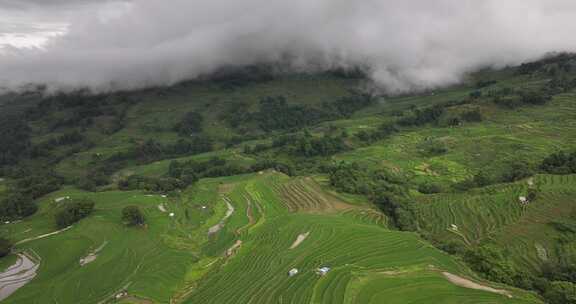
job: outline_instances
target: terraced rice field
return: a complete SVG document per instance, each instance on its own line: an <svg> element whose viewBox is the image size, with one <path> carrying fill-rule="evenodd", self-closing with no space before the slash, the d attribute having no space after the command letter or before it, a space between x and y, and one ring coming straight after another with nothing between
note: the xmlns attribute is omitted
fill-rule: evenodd
<svg viewBox="0 0 576 304"><path fill-rule="evenodd" d="M276 185L275 190L281 197L288 210L292 212L313 211L331 212L353 208L350 205L333 196L323 192L317 184L310 178L298 178L280 185Z"/></svg>
<svg viewBox="0 0 576 304"><path fill-rule="evenodd" d="M523 266L535 268L557 253L554 247L555 240L559 235L549 223L571 216L576 209L576 175L557 176L553 175L538 175L533 180L534 186L538 189L539 193L536 199L524 206L519 201L519 196L526 196L528 189L528 181L523 181L512 184L491 186L461 194L444 194L430 195L421 197L419 206L420 226L432 232L437 239L452 239L461 241L467 245L474 245L487 240L492 240L502 244L511 252L513 257ZM453 229L452 225L456 225L457 229Z"/></svg>
<svg viewBox="0 0 576 304"><path fill-rule="evenodd" d="M275 172L204 180L187 191L167 197L136 192L117 192L87 193L68 188L45 199L41 204L50 204L55 198L64 196L93 198L96 202L96 212L68 230L39 239L35 237L55 231L50 222L50 208L43 208L29 220L1 228L9 229L22 239L32 238L17 248L37 252L42 261L36 277L8 298L9 303L45 303L43 299L55 303L114 303L113 297L123 290L128 293L119 300L123 303L393 303L432 303L476 303L541 303L533 294L481 281L457 260L433 247L415 234L388 230L386 217L375 210L363 206L350 204L322 191L311 179L293 179ZM137 204L144 210L148 223L146 229L126 228L120 222L120 211L123 206ZM441 272L448 272L510 293L512 298L497 293L458 286L447 279ZM326 276L317 273L318 267L330 267ZM89 263L82 265L81 261L95 252L95 256ZM288 277L288 270L298 268L298 274ZM219 225L218 231L208 232L214 225ZM167 213L176 213L172 219Z"/></svg>
<svg viewBox="0 0 576 304"><path fill-rule="evenodd" d="M183 303L382 303L394 293L399 303L430 303L431 296L438 303L539 303L537 299L528 294L511 291L515 297L511 299L500 294L460 287L453 284L440 274L442 270L471 277L468 270L446 254L437 250L414 234L386 230L386 219L373 210L365 208L351 208L335 213L309 190L310 184L301 179L292 180L268 174L236 185L234 192L244 192L243 197L253 205L260 206L258 217L244 233L237 234L228 244L236 252L224 258L202 277ZM317 275L317 269L324 266L331 268L325 276ZM291 276L287 275L290 269L298 269L298 274ZM312 210L330 210L321 214ZM419 289L423 293L410 293Z"/></svg>

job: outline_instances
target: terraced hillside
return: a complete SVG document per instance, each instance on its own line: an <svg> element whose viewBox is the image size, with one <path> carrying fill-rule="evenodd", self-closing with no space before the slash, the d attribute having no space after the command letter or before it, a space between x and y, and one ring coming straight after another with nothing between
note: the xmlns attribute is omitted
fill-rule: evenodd
<svg viewBox="0 0 576 304"><path fill-rule="evenodd" d="M442 271L469 276L469 271L449 256L435 249L413 234L388 230L380 225L384 221L379 217L370 215L372 211L363 207L350 206L346 211L336 213L329 209L323 213L316 212L310 213L310 204L314 199L306 200L304 195L314 197L314 192L301 190L314 186L301 179L287 180L279 186L282 191L296 191L292 195L302 195L300 212L288 212L294 209L294 199L289 195L286 202L269 188L279 181L267 174L236 185L234 191L243 188L252 203L257 205L264 212L247 228L248 234L241 233L227 243L231 253L202 278L185 303L380 303L391 294L403 295L396 298L399 303L429 303L430 296L443 303L460 303L464 297L471 303L509 303L538 302L535 298L511 291L514 295L512 299L497 293L484 292L455 286L442 275ZM324 276L318 274L317 269L328 266L331 270ZM298 269L298 274L291 276L287 275L290 269ZM423 293L413 294L408 290L418 288ZM438 289L446 292L436 293Z"/></svg>
<svg viewBox="0 0 576 304"><path fill-rule="evenodd" d="M504 286L493 287L501 291L485 291L461 287L448 280L448 272L462 280L466 277L483 285L493 285L479 280L465 267L448 255L434 248L414 234L388 230L385 217L366 206L352 205L322 191L311 179L292 179L276 172L263 172L259 174L205 180L177 196L166 197L135 192L103 192L96 194L68 188L42 199L42 210L29 219L2 227L19 239L18 251L37 255L39 265L35 278L8 298L8 303L46 303L44 299L60 303L104 303L121 294L123 303L379 303L393 295L398 303L429 303L431 298L443 303L539 303L536 296ZM55 231L51 218L51 207L57 198L68 197L87 197L96 200L96 210L93 215L68 229ZM126 228L121 224L119 210L134 203L142 207L148 220L146 228ZM319 267L330 267L325 276L317 273ZM91 254L96 258L85 264L80 262ZM298 269L298 274L289 277L288 270Z"/></svg>
<svg viewBox="0 0 576 304"><path fill-rule="evenodd" d="M532 178L515 183L492 186L459 194L441 194L421 196L419 206L420 224L422 228L433 233L435 239L459 241L470 247L488 241L494 241L506 248L520 265L536 269L545 262L559 259L569 253L558 251L558 240L561 236L551 224L573 217L576 205L576 175L538 175ZM536 199L525 204L521 203L520 198L528 193L529 183L539 190Z"/></svg>

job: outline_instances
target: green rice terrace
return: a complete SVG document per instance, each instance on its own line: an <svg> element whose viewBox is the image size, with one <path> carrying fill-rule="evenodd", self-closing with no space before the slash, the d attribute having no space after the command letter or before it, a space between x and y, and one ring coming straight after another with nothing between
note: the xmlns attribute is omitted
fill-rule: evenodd
<svg viewBox="0 0 576 304"><path fill-rule="evenodd" d="M576 55L561 54L535 62L496 70L488 69L469 75L460 85L395 97L369 91L367 78L357 73L342 73L276 75L259 66L213 79L185 82L169 87L127 92L92 94L82 91L51 95L33 91L0 97L0 303L121 304L186 303L196 304L271 303L379 303L533 303L576 304Z"/></svg>
<svg viewBox="0 0 576 304"><path fill-rule="evenodd" d="M17 237L17 246L22 255L35 257L38 268L34 279L9 297L10 303L45 303L49 302L78 303L114 302L116 295L127 292L119 303L177 302L190 303L380 303L394 294L397 303L429 303L430 299L444 303L540 303L535 295L516 289L487 282L479 278L460 262L425 242L413 233L389 230L382 214L365 205L352 204L321 191L313 180L292 179L280 173L263 171L261 174L203 180L191 189L170 197L133 192L108 191L94 194L72 189L64 189L42 199L42 209L29 219L4 227L4 232ZM98 206L90 217L66 230L51 235L50 208L61 197L69 198L86 197L94 199ZM123 227L118 214L120 209L129 204L138 204L144 210L148 223L145 228L138 230ZM324 276L316 273L320 267L330 267ZM289 276L290 269L298 269L297 275ZM83 263L90 254L94 259Z"/></svg>

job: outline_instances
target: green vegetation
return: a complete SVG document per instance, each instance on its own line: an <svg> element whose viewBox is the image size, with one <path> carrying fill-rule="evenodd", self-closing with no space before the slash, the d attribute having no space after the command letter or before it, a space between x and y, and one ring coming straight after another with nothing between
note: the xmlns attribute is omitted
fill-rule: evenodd
<svg viewBox="0 0 576 304"><path fill-rule="evenodd" d="M55 215L56 224L59 229L65 228L77 222L86 217L93 211L95 203L93 201L85 199L80 200L76 200L71 202L66 202L62 208L61 206L61 210L57 211Z"/></svg>
<svg viewBox="0 0 576 304"><path fill-rule="evenodd" d="M0 258L7 256L11 252L13 245L9 240L4 238L0 238Z"/></svg>
<svg viewBox="0 0 576 304"><path fill-rule="evenodd" d="M129 226L135 226L140 225L138 226L144 225L145 221L144 215L142 213L140 209L136 206L128 206L122 209L122 220Z"/></svg>
<svg viewBox="0 0 576 304"><path fill-rule="evenodd" d="M39 264L36 277L8 298L9 303L29 303L44 299L60 303L538 303L573 303L576 265L576 145L576 70L573 56L560 55L517 67L477 72L461 85L419 94L388 96L360 92L366 80L358 73L337 72L320 75L275 75L265 67L225 70L212 79L138 91L93 95L85 91L47 96L32 92L4 106L0 118L0 233L1 269L6 269L23 254ZM322 275L320 267L330 268Z"/></svg>

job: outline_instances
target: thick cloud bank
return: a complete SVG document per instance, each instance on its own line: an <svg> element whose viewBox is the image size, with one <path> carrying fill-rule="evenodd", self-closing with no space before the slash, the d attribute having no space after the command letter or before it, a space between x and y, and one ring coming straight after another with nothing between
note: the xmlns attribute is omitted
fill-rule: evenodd
<svg viewBox="0 0 576 304"><path fill-rule="evenodd" d="M513 64L536 58L552 51L576 51L576 0L361 0L210 0L137 0L110 7L106 14L83 15L67 20L68 32L39 50L9 50L0 55L0 86L16 87L29 83L45 83L62 88L81 86L97 88L135 88L152 85L169 84L213 71L223 66L251 64L261 62L283 62L295 69L313 70L360 65L369 67L373 80L385 89L395 92L435 87L456 82L466 73L483 66ZM43 2L27 0L32 3Z"/></svg>

